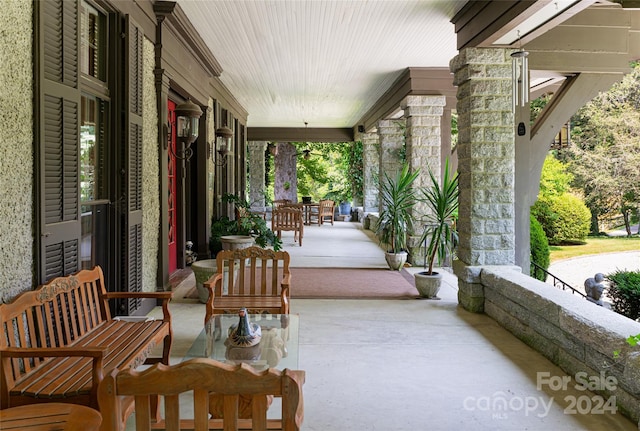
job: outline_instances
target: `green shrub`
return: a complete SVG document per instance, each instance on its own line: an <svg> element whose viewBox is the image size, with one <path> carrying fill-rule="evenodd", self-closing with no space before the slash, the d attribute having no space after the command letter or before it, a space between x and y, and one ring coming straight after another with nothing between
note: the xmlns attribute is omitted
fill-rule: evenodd
<svg viewBox="0 0 640 431"><path fill-rule="evenodd" d="M616 312L634 320L640 318L640 271L623 271L619 270L606 276L610 283L608 294L612 301L612 309Z"/></svg>
<svg viewBox="0 0 640 431"><path fill-rule="evenodd" d="M530 215L530 246L531 254L530 261L547 270L550 263L550 251L548 241L544 231L541 225L533 215ZM535 278L541 281L545 281L547 276L545 272L531 265L530 275Z"/></svg>
<svg viewBox="0 0 640 431"><path fill-rule="evenodd" d="M532 208L532 213L541 224L550 245L558 245L573 241L581 241L585 239L589 232L591 220L591 214L581 198L569 193L564 193L557 196L549 196L538 200Z"/></svg>

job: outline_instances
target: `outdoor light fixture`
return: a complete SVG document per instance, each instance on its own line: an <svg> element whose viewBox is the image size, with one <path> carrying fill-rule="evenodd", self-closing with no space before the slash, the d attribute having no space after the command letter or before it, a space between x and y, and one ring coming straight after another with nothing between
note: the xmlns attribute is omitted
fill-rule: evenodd
<svg viewBox="0 0 640 431"><path fill-rule="evenodd" d="M227 127L223 127L216 129L215 133L216 139L216 151L218 155L217 160L214 160L214 163L218 166L223 166L226 164L229 151L231 147L231 142L233 135L233 131Z"/></svg>
<svg viewBox="0 0 640 431"><path fill-rule="evenodd" d="M513 110L515 112L517 106L523 107L529 102L529 80L528 57L529 53L521 47L518 51L511 53L512 63L512 88Z"/></svg>
<svg viewBox="0 0 640 431"><path fill-rule="evenodd" d="M302 155L304 160L309 160L311 157L311 155L315 155L315 153L312 153L311 149L308 148L301 151L302 152L297 152L294 156ZM308 132L307 134L308 122L305 122L305 131L304 136L305 134L304 140L308 147L309 143L307 140Z"/></svg>
<svg viewBox="0 0 640 431"><path fill-rule="evenodd" d="M176 106L175 110L176 118L176 130L177 140L182 143L181 148L175 151L170 146L170 150L175 158L187 161L190 159L193 153L191 146L198 136L199 126L199 119L202 114L201 108L189 99L188 100Z"/></svg>

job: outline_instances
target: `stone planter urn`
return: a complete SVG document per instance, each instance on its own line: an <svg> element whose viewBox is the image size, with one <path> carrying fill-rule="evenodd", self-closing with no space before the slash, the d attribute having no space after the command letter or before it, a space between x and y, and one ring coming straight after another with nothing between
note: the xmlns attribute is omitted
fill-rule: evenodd
<svg viewBox="0 0 640 431"><path fill-rule="evenodd" d="M222 250L237 250L247 248L253 245L255 241L253 237L249 235L227 235L225 236L221 236L220 238L222 245Z"/></svg>
<svg viewBox="0 0 640 431"><path fill-rule="evenodd" d="M404 252L394 253L385 252L385 258L387 263L390 269L400 271L404 266L406 262L408 257L408 253L403 251Z"/></svg>
<svg viewBox="0 0 640 431"><path fill-rule="evenodd" d="M201 303L206 303L209 295L208 290L204 288L203 283L207 281L212 275L216 273L216 259L205 259L207 260L196 261L190 266L194 273L196 281L196 287L198 295L198 298Z"/></svg>
<svg viewBox="0 0 640 431"><path fill-rule="evenodd" d="M427 271L423 271L414 274L414 278L415 284L420 296L424 298L431 299L438 299L437 294L440 289L442 281L442 274L437 272L433 272L432 274L427 274Z"/></svg>

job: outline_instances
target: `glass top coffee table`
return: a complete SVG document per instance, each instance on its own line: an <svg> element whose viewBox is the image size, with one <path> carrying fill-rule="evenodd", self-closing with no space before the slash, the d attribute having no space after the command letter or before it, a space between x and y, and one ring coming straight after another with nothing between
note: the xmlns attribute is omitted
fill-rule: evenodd
<svg viewBox="0 0 640 431"><path fill-rule="evenodd" d="M216 315L197 337L185 356L184 360L202 357L210 358L224 363L237 364L243 362L249 364L257 370L263 370L268 368L287 369L298 369L298 338L299 316L295 314L249 314L250 322L260 325L262 334L260 342L254 346L248 347L237 347L228 345L227 339L230 326L239 324L239 316L235 314L225 314L223 315Z"/></svg>

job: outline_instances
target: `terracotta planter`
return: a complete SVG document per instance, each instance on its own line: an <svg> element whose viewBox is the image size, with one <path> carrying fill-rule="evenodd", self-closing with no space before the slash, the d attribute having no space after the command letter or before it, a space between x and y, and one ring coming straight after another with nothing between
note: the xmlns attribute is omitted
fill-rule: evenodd
<svg viewBox="0 0 640 431"><path fill-rule="evenodd" d="M404 266L407 260L408 254L407 252L391 253L385 253L385 258L390 269L400 271Z"/></svg>
<svg viewBox="0 0 640 431"><path fill-rule="evenodd" d="M442 281L442 274L437 272L433 272L430 276L426 271L422 271L414 274L414 278L416 287L421 297L429 299L440 299L436 296L440 289Z"/></svg>

